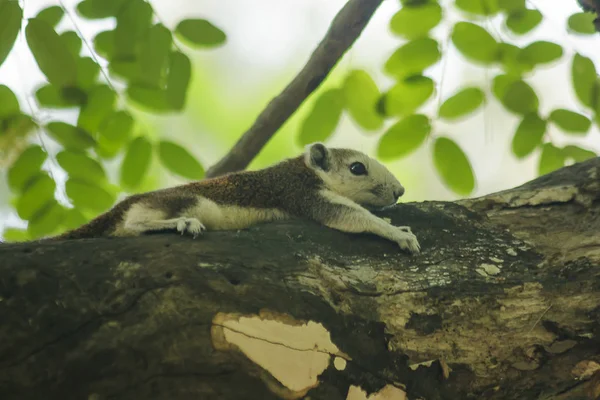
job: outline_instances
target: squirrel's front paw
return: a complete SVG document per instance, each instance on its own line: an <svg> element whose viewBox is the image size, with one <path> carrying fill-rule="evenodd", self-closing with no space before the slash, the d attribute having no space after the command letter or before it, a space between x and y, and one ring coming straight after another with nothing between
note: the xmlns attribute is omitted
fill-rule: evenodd
<svg viewBox="0 0 600 400"><path fill-rule="evenodd" d="M399 230L396 241L400 247L400 248L409 252L412 254L420 254L420 245L416 237L412 232L408 232L403 230Z"/></svg>
<svg viewBox="0 0 600 400"><path fill-rule="evenodd" d="M182 233L182 236L185 232L189 233L195 238L204 231L206 230L205 226L196 218L191 218L181 217L177 222L177 231Z"/></svg>

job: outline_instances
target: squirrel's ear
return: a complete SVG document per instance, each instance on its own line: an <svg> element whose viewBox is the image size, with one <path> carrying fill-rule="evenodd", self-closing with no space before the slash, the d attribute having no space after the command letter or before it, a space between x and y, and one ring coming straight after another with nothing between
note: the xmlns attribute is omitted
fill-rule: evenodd
<svg viewBox="0 0 600 400"><path fill-rule="evenodd" d="M331 157L329 149L326 148L324 144L317 142L307 146L306 155L306 160L309 166L327 171L329 170L330 166L330 157Z"/></svg>

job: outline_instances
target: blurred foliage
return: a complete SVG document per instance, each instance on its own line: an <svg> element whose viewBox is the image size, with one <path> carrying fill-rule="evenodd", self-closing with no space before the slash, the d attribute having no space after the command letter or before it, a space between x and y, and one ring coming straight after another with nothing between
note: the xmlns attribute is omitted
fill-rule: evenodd
<svg viewBox="0 0 600 400"><path fill-rule="evenodd" d="M112 207L119 195L147 190L150 171L154 164L184 179L203 179L205 167L177 141L177 136L155 140L132 110L132 106L157 116L184 111L193 68L185 49L209 50L226 44L227 34L206 19L183 19L172 30L160 23L150 3L144 0L82 0L77 4L75 16L68 13L58 4L45 8L34 17L23 22L23 11L17 1L0 1L0 65L7 59L21 30L37 64L47 81L35 90L35 98L42 109L77 111L76 124L57 119L42 122L23 111L12 89L0 84L0 163L6 171L7 181L13 196L12 204L19 217L27 222L27 230L8 228L3 233L5 240L28 240L74 228ZM296 115L301 120L295 136L299 145L330 139L345 112L365 133L378 138L377 156L385 162L399 159L424 146L430 146L433 165L446 186L459 195L471 195L477 183L468 156L450 136L435 131L436 118L450 123L468 118L491 102L497 102L521 120L513 133L511 152L519 159L539 154L539 174L547 173L572 161L582 161L596 155L574 144L560 147L546 133L550 123L572 137L586 136L593 124L600 125L600 81L592 60L578 53L571 59L571 83L584 112L557 108L543 116L539 108L540 96L527 81L537 70L565 58L561 45L546 41L531 41L523 47L500 39L487 23L492 19L503 21L503 28L515 37L527 38L545 18L538 10L528 8L524 0L456 0L442 4L435 0L401 0L399 10L389 21L389 30L402 41L381 67L395 82L383 89L366 70L354 69L340 79L331 77ZM436 116L427 115L422 109L433 102L442 82L426 74L447 56L448 46L442 46L432 33L449 23L449 43L469 62L495 72L490 92L481 87L466 85L438 102ZM115 21L115 28L97 33L90 49L80 36L77 25L106 18ZM565 31L578 35L592 35L594 14L576 13L569 18ZM70 205L57 202L57 184L51 172L59 167L67 176L64 189ZM41 137L56 143L60 151L49 155ZM57 30L59 23L68 16L75 30ZM446 17L451 8L462 16L456 23ZM118 175L107 174L107 166L118 164ZM239 119L233 118L220 124L224 130ZM285 125L280 132L291 131Z"/></svg>
<svg viewBox="0 0 600 400"><path fill-rule="evenodd" d="M35 90L35 97L40 107L49 110L77 110L78 117L75 125L59 120L41 123L22 110L12 89L0 84L0 159L6 170L8 185L14 195L12 203L19 217L28 223L27 230L8 228L3 234L6 240L25 240L57 233L77 226L112 207L120 193L133 193L139 190L155 157L167 171L183 178L202 179L205 168L183 147L172 141L151 139L130 110L131 105L154 114L181 112L184 108L192 69L189 57L182 51L182 47L208 50L225 44L226 34L209 21L201 19L186 19L179 22L173 32L158 22L151 5L143 0L83 0L77 6L77 20L72 20L75 26L89 20L112 18L116 21L115 29L98 33L93 40L93 48L86 49L78 33L70 30L59 32L55 29L67 13L58 5L47 7L24 23L24 33L27 44L47 82ZM19 34L23 20L23 11L17 1L1 1L0 9L0 65L8 57ZM71 207L60 204L56 199L57 184L47 164L49 154L33 133L37 128L44 137L57 143L61 150L51 156L55 165L67 174L64 190ZM116 159L121 161L119 182L111 182L106 171L107 164ZM102 62L106 62L108 73L102 73ZM91 56L83 56L84 49Z"/></svg>
<svg viewBox="0 0 600 400"><path fill-rule="evenodd" d="M460 121L472 115L491 101L499 102L506 111L518 117L520 121L512 136L511 153L520 159L539 153L538 173L544 174L564 166L568 162L579 162L597 155L574 144L561 147L547 135L547 127L552 124L568 135L583 137L589 133L593 123L600 126L600 80L593 62L577 52L570 62L572 66L570 80L577 99L584 109L584 113L558 108L543 116L540 110L540 94L527 82L539 69L553 64L564 58L563 48L554 42L534 40L523 46L504 40L505 36L521 39L533 34L544 18L539 10L528 8L525 0L456 0L442 4L436 0L401 0L401 8L390 20L389 30L403 41L383 65L383 71L396 81L387 89L380 89L365 70L352 70L341 87L330 87L322 93L305 119L298 136L298 143L303 144L316 140L327 141L334 133L341 113L346 112L367 134L379 136L377 156L384 161L397 160L424 146L430 146L432 162L442 182L457 195L470 195L476 187L475 175L468 157L453 139L435 131L433 126L436 118L447 122ZM465 86L444 99L438 99L437 116L427 116L421 109L436 100L435 94L442 82L426 74L428 70L448 56L448 45L444 49L434 37L434 30L445 22L449 25L450 42L466 61L494 73L490 98L485 87ZM587 13L576 13L569 18L565 32L578 35L595 35L593 22L595 15ZM489 30L491 20L503 22L501 27L510 34L500 36L496 29ZM458 11L462 19L454 22L446 18L448 11ZM381 120L391 120L391 124L383 124Z"/></svg>

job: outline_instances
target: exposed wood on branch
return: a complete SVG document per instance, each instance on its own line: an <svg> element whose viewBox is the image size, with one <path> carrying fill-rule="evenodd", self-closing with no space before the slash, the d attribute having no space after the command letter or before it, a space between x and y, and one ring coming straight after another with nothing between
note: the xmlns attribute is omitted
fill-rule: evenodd
<svg viewBox="0 0 600 400"><path fill-rule="evenodd" d="M210 232L196 240L171 233L124 239L101 239L0 245L0 399L17 399L341 399L389 399L545 399L594 399L600 388L600 158L554 172L515 189L465 201L409 203L385 213L397 225L410 225L421 241L423 254L411 258L393 244L375 236L345 234L301 220L273 223L238 232Z"/></svg>

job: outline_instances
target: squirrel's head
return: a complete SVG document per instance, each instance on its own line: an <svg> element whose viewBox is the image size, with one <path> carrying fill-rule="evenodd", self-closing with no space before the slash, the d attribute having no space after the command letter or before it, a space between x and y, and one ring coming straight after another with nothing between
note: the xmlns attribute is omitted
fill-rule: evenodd
<svg viewBox="0 0 600 400"><path fill-rule="evenodd" d="M378 161L361 152L355 150L338 148L328 148L321 143L314 143L307 146L304 156L305 164L321 178L328 189L353 201L366 208L373 209L379 209L394 205L404 193L405 189L390 171Z"/></svg>

